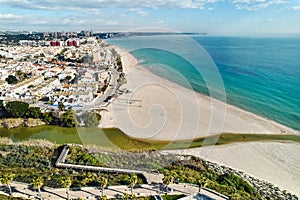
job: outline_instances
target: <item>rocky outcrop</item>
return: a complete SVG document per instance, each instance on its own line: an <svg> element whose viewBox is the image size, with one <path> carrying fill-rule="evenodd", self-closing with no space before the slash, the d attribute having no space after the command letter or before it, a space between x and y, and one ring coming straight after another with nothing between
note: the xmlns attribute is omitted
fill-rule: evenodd
<svg viewBox="0 0 300 200"><path fill-rule="evenodd" d="M46 124L41 120L39 119L35 119L29 118L30 119L15 118L10 118L6 119L0 119L0 128L7 128L7 129L19 127L34 127L44 125Z"/></svg>

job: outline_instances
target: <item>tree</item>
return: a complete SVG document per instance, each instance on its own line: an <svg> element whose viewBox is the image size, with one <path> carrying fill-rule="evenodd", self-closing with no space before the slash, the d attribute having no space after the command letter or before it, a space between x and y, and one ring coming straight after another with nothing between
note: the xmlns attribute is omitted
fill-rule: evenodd
<svg viewBox="0 0 300 200"><path fill-rule="evenodd" d="M101 118L101 116L97 113L86 112L82 115L82 119L85 125L85 127L97 127Z"/></svg>
<svg viewBox="0 0 300 200"><path fill-rule="evenodd" d="M67 176L62 179L61 180L61 186L64 188L66 188L67 199L69 200L69 189L72 184L72 181L70 177L68 176Z"/></svg>
<svg viewBox="0 0 300 200"><path fill-rule="evenodd" d="M42 113L39 107L30 107L27 112L27 116L30 118L38 119L38 118L42 117Z"/></svg>
<svg viewBox="0 0 300 200"><path fill-rule="evenodd" d="M168 187L173 181L173 177L170 175L165 175L163 179L163 182L166 186L166 193L168 193Z"/></svg>
<svg viewBox="0 0 300 200"><path fill-rule="evenodd" d="M78 123L78 122L72 110L73 109L69 109L68 111L62 114L60 119L61 123L61 126L67 127L71 128L76 126Z"/></svg>
<svg viewBox="0 0 300 200"><path fill-rule="evenodd" d="M104 194L104 188L107 186L108 180L106 177L102 176L98 178L97 181L98 182L101 189L101 195L103 198Z"/></svg>
<svg viewBox="0 0 300 200"><path fill-rule="evenodd" d="M28 110L29 104L28 104L24 102L14 101L12 102L7 102L6 105L6 109L11 115L13 117L17 118L21 118L25 117Z"/></svg>
<svg viewBox="0 0 300 200"><path fill-rule="evenodd" d="M63 103L61 102L58 103L58 108L60 111L64 111L65 109L65 107Z"/></svg>
<svg viewBox="0 0 300 200"><path fill-rule="evenodd" d="M128 175L128 179L131 190L131 195L133 195L133 188L137 183L138 179L137 175L133 174L132 173L129 177Z"/></svg>
<svg viewBox="0 0 300 200"><path fill-rule="evenodd" d="M53 119L52 113L48 112L45 112L44 114L43 112L42 119L46 124L52 124L50 123L54 120Z"/></svg>
<svg viewBox="0 0 300 200"><path fill-rule="evenodd" d="M17 84L18 83L18 79L14 76L13 75L9 75L5 80L8 84Z"/></svg>
<svg viewBox="0 0 300 200"><path fill-rule="evenodd" d="M196 182L199 188L198 192L200 193L201 189L207 185L207 179L205 177L201 176L196 180Z"/></svg>
<svg viewBox="0 0 300 200"><path fill-rule="evenodd" d="M70 81L72 78L72 77L68 75L67 77L66 75L66 80Z"/></svg>
<svg viewBox="0 0 300 200"><path fill-rule="evenodd" d="M41 176L37 176L33 178L31 182L31 184L33 188L38 190L39 196L41 199L41 187L43 186L44 182L42 177Z"/></svg>
<svg viewBox="0 0 300 200"><path fill-rule="evenodd" d="M3 100L0 100L0 110L5 110L5 109L4 105Z"/></svg>
<svg viewBox="0 0 300 200"><path fill-rule="evenodd" d="M17 70L15 74L18 80L23 80L27 78L29 76L25 73L24 73L20 70L18 70L18 72Z"/></svg>
<svg viewBox="0 0 300 200"><path fill-rule="evenodd" d="M1 175L0 180L1 183L5 185L7 185L7 186L9 189L9 194L12 195L12 190L10 184L11 182L14 178L14 174L5 172L5 173Z"/></svg>

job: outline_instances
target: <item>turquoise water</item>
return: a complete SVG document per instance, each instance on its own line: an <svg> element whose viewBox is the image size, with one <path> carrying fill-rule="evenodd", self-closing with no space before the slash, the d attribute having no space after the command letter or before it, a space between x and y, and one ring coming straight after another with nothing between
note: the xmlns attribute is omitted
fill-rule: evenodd
<svg viewBox="0 0 300 200"><path fill-rule="evenodd" d="M196 91L207 95L211 95L210 91L220 91L222 87L222 83L214 84L207 81L210 71L213 67L210 68L211 63L201 48L194 45L200 45L205 49L216 65L222 79L226 93L226 101L230 104L280 123L300 131L300 37L253 37L249 38L245 37L211 37L197 36L185 39L183 37L171 36L153 36L149 37L138 37L114 39L108 41L132 52L142 65L146 67L154 73L177 83L182 84L179 78L169 71L175 70L188 80L192 88ZM203 61L199 66L195 66L189 61L198 58ZM223 100L222 92L220 92L220 96L216 95L213 97ZM211 73L212 80L214 80L215 73ZM179 52L179 43L182 50Z"/></svg>

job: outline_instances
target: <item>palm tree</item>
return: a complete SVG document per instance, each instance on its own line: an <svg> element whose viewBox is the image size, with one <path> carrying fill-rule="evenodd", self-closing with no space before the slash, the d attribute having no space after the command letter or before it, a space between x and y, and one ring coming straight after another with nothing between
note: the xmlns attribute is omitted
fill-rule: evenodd
<svg viewBox="0 0 300 200"><path fill-rule="evenodd" d="M35 177L34 177L31 182L31 184L33 188L38 190L39 196L41 199L41 190L40 190L44 183L43 178L39 176Z"/></svg>
<svg viewBox="0 0 300 200"><path fill-rule="evenodd" d="M201 176L196 180L198 187L199 185L199 189L198 191L200 194L201 189L207 185L207 179L205 177Z"/></svg>
<svg viewBox="0 0 300 200"><path fill-rule="evenodd" d="M66 188L67 199L69 200L69 189L72 184L72 181L70 177L68 176L67 176L62 179L61 180L61 186L64 188Z"/></svg>
<svg viewBox="0 0 300 200"><path fill-rule="evenodd" d="M129 177L128 175L128 180L130 185L131 191L131 195L133 195L133 188L137 183L138 179L137 175L133 174L132 173Z"/></svg>
<svg viewBox="0 0 300 200"><path fill-rule="evenodd" d="M168 193L168 185L170 185L173 181L173 177L170 175L165 175L163 179L163 182L166 186L166 193Z"/></svg>
<svg viewBox="0 0 300 200"><path fill-rule="evenodd" d="M98 182L101 189L101 195L103 198L104 194L104 189L107 185L108 183L108 179L106 177L102 176L98 178L97 181Z"/></svg>
<svg viewBox="0 0 300 200"><path fill-rule="evenodd" d="M122 200L128 200L129 198L129 194L128 193L124 193L122 196Z"/></svg>
<svg viewBox="0 0 300 200"><path fill-rule="evenodd" d="M9 173L5 172L0 178L0 182L3 184L7 185L7 186L9 189L9 194L12 195L12 190L10 184L13 179L15 175L13 173L7 172Z"/></svg>

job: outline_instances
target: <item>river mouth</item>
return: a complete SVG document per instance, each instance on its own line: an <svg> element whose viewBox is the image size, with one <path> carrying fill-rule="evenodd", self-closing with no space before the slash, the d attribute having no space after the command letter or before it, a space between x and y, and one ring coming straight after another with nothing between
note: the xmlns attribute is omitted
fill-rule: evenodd
<svg viewBox="0 0 300 200"><path fill-rule="evenodd" d="M10 129L0 128L0 137L8 138L15 142L20 142L39 139L47 140L55 144L61 145L62 144L78 144L86 146L92 146L100 149L117 151L121 150L130 151L144 151L155 150L178 149L185 149L217 145L224 145L239 142L271 142L269 141L278 142L293 142L300 143L300 136L296 135L281 135L259 134L250 134L224 133L220 135L217 135L204 138L198 138L193 140L171 141L161 141L143 140L129 137L120 130L115 128L102 129L98 128L67 128L56 126L43 125L45 126L34 127L30 128L26 127L22 127Z"/></svg>

